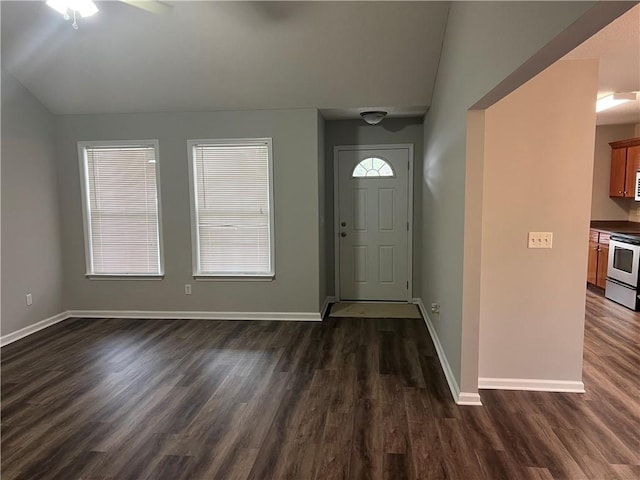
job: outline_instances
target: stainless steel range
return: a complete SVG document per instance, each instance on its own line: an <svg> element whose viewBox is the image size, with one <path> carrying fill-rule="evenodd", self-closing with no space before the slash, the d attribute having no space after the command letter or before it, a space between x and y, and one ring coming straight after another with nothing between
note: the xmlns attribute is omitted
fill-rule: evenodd
<svg viewBox="0 0 640 480"><path fill-rule="evenodd" d="M606 297L633 310L638 310L639 302L638 298L640 263L640 236L626 234L614 233L611 237L609 248L608 266L605 293Z"/></svg>

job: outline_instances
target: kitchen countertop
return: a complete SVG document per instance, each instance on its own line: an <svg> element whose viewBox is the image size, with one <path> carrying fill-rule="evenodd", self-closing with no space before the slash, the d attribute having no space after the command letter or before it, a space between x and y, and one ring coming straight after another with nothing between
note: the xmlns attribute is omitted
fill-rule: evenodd
<svg viewBox="0 0 640 480"><path fill-rule="evenodd" d="M640 235L640 223L627 221L590 221L590 228L596 230L603 232L611 233L613 232L629 234L635 234Z"/></svg>

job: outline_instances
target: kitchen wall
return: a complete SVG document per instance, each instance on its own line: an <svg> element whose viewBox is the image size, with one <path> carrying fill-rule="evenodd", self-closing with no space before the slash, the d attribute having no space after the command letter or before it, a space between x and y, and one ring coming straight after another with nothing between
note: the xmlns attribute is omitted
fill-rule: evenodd
<svg viewBox="0 0 640 480"><path fill-rule="evenodd" d="M334 189L333 154L335 146L356 145L399 144L414 144L414 207L413 230L413 287L414 297L421 289L420 275L421 253L423 249L421 223L421 183L420 178L423 143L422 133L423 127L423 122L421 118L387 118L377 125L368 125L362 119L352 120L331 120L326 122L325 141L325 155L326 195L325 200L326 226L327 272L327 287L328 295L335 295L334 208Z"/></svg>
<svg viewBox="0 0 640 480"><path fill-rule="evenodd" d="M544 386L551 382L567 382L577 388L581 387L584 320L584 280L586 276L588 236L592 180L595 115L593 101L597 94L598 60L577 60L557 62L487 110L485 116L485 147L482 231L482 256L479 361L480 384L501 382ZM553 231L553 249L527 249L528 231Z"/></svg>
<svg viewBox="0 0 640 480"><path fill-rule="evenodd" d="M640 222L640 202L637 202L633 200L629 200L629 211L628 216L626 220L637 223Z"/></svg>
<svg viewBox="0 0 640 480"><path fill-rule="evenodd" d="M467 131L468 121L481 123L482 113L467 111L471 108L485 109L538 73L630 7L606 2L452 2L449 16L432 104L426 117L424 132L425 150L422 176L423 186L422 287L420 295L424 304L440 303L440 315L432 315L433 326L446 358L451 376L463 392L475 393L478 379L478 333L480 286L480 257L482 205L482 149L468 153L468 141L483 143L482 126L474 123L472 131ZM522 271L515 281L527 275ZM528 112L517 112L520 117Z"/></svg>
<svg viewBox="0 0 640 480"><path fill-rule="evenodd" d="M615 141L634 137L634 124L624 125L604 125L596 127L593 180L591 207L591 220L631 220L630 216L635 210L635 202L628 199L621 199L609 198L609 190L611 159L611 150L609 143Z"/></svg>
<svg viewBox="0 0 640 480"><path fill-rule="evenodd" d="M54 117L15 79L2 66L1 89L2 113L1 147L2 163L1 194L2 249L1 282L2 314L1 333L4 336L62 312L62 273L59 217L54 138ZM32 293L33 306L26 306L26 293Z"/></svg>
<svg viewBox="0 0 640 480"><path fill-rule="evenodd" d="M318 140L318 114L316 109L287 110L101 115L65 115L57 118L58 172L59 176L65 285L64 306L71 310L107 310L283 312L317 313L319 309L320 247ZM275 279L271 281L197 281L192 278L190 210L186 141L191 139L238 138L241 137L273 137L275 210ZM85 277L85 268L82 214L77 141L120 140L125 139L158 139L165 263L165 278L161 280L90 280ZM192 295L183 295L186 282L192 284Z"/></svg>

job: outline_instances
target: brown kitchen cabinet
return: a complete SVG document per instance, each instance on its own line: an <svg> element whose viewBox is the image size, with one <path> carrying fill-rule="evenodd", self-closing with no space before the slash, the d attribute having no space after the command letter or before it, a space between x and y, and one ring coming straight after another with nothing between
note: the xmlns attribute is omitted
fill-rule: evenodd
<svg viewBox="0 0 640 480"><path fill-rule="evenodd" d="M597 280L598 267L598 244L593 242L589 242L588 267L587 283L595 285Z"/></svg>
<svg viewBox="0 0 640 480"><path fill-rule="evenodd" d="M610 234L591 229L589 236L588 272L587 278L587 282L605 289L607 272Z"/></svg>
<svg viewBox="0 0 640 480"><path fill-rule="evenodd" d="M598 257L598 262L596 282L597 286L604 289L606 285L606 282L608 266L609 246L601 243L599 243L598 246L599 250Z"/></svg>
<svg viewBox="0 0 640 480"><path fill-rule="evenodd" d="M636 188L635 182L636 178L636 173L640 168L640 137L629 139L609 143L612 149L611 158L610 191L608 196L623 198L635 198Z"/></svg>

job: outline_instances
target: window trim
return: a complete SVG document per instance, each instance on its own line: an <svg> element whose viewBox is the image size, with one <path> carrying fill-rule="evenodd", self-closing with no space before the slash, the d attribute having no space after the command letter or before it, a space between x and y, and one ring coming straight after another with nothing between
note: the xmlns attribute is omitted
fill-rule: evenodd
<svg viewBox="0 0 640 480"><path fill-rule="evenodd" d="M156 138L148 140L111 140L81 141L77 143L80 172L84 240L85 258L85 277L94 280L162 280L165 274L162 217L161 186L160 169L159 142ZM154 148L156 177L157 217L159 268L158 274L142 273L112 273L106 274L94 272L92 255L93 251L92 238L90 232L90 225L91 217L88 200L89 182L87 154L87 148L96 147L133 147L136 146L150 146Z"/></svg>
<svg viewBox="0 0 640 480"><path fill-rule="evenodd" d="M272 281L275 277L275 250L274 177L272 138L237 138L215 139L193 139L187 140L190 207L190 213L192 248L192 277L197 280L220 281ZM211 146L234 145L242 146L255 145L264 145L267 144L268 156L269 220L270 260L270 271L266 273L207 273L199 271L200 249L199 226L197 212L195 181L195 147L202 145Z"/></svg>

